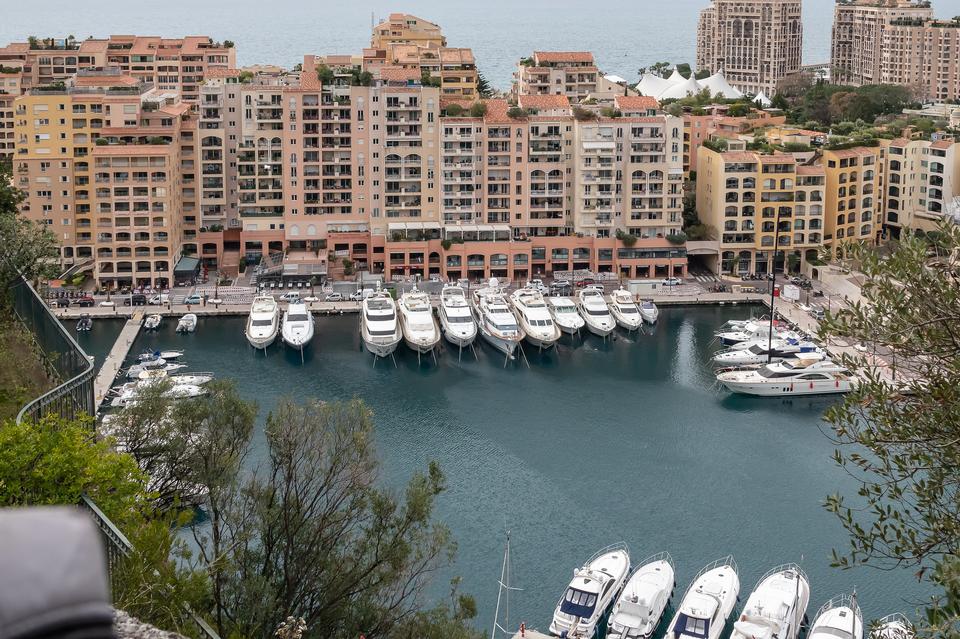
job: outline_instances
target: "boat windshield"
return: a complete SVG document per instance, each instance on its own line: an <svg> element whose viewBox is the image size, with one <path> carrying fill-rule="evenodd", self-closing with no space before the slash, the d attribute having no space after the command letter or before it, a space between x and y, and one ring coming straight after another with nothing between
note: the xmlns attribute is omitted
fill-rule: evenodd
<svg viewBox="0 0 960 639"><path fill-rule="evenodd" d="M706 639L709 633L709 620L689 616L685 614L679 614L671 634L677 639L682 636L694 637L698 639Z"/></svg>
<svg viewBox="0 0 960 639"><path fill-rule="evenodd" d="M773 370L767 367L763 367L757 371L760 376L770 379L778 378L795 377L797 372L791 371L787 371Z"/></svg>
<svg viewBox="0 0 960 639"><path fill-rule="evenodd" d="M619 309L621 313L629 314L638 313L637 307L631 304L632 305L619 305Z"/></svg>
<svg viewBox="0 0 960 639"><path fill-rule="evenodd" d="M749 352L756 355L756 354L760 354L765 352L766 350L764 347L758 344L755 344L749 348Z"/></svg>
<svg viewBox="0 0 960 639"><path fill-rule="evenodd" d="M254 319L252 322L252 326L261 327L268 327L273 325L273 321L269 319Z"/></svg>
<svg viewBox="0 0 960 639"><path fill-rule="evenodd" d="M396 330L392 329L376 330L368 329L369 334L373 336L392 336L396 334Z"/></svg>
<svg viewBox="0 0 960 639"><path fill-rule="evenodd" d="M499 331L504 332L515 332L519 330L518 325L514 323L508 324L501 324L491 321L490 320L490 325Z"/></svg>
<svg viewBox="0 0 960 639"><path fill-rule="evenodd" d="M371 322L384 321L390 321L395 319L395 315L392 311L388 314L371 315L369 312L365 314L367 320Z"/></svg>
<svg viewBox="0 0 960 639"><path fill-rule="evenodd" d="M653 302L649 301L645 301L641 302L641 307L646 310L652 310L656 308Z"/></svg>
<svg viewBox="0 0 960 639"><path fill-rule="evenodd" d="M293 322L305 322L309 320L309 316L305 314L288 314L288 321Z"/></svg>
<svg viewBox="0 0 960 639"><path fill-rule="evenodd" d="M585 309L589 315L598 316L606 316L610 313L606 310L596 310L586 309L585 307Z"/></svg>
<svg viewBox="0 0 960 639"><path fill-rule="evenodd" d="M468 315L460 316L455 316L447 315L447 321L452 324L461 323L468 323L472 322L472 318Z"/></svg>
<svg viewBox="0 0 960 639"><path fill-rule="evenodd" d="M593 593L589 593L573 588L568 588L560 607L561 612L583 619L587 619L591 618L597 601L597 595Z"/></svg>

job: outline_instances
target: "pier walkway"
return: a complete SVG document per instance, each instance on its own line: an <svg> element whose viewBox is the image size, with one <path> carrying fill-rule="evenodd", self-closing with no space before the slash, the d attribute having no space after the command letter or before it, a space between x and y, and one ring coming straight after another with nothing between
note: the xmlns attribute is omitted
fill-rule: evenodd
<svg viewBox="0 0 960 639"><path fill-rule="evenodd" d="M94 382L94 388L95 404L98 411L129 353L131 347L139 333L142 325L143 313L139 308L125 324L111 350L107 356Z"/></svg>

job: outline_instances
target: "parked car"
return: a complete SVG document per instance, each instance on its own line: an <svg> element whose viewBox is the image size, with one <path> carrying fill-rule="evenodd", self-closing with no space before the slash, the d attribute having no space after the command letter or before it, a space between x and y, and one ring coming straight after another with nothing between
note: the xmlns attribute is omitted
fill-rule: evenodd
<svg viewBox="0 0 960 639"><path fill-rule="evenodd" d="M352 301L361 301L367 298L372 296L374 294L374 290L369 288L365 288L361 290L358 290L354 293L349 296Z"/></svg>
<svg viewBox="0 0 960 639"><path fill-rule="evenodd" d="M149 299L149 305L161 305L169 303L169 294L157 294Z"/></svg>
<svg viewBox="0 0 960 639"><path fill-rule="evenodd" d="M194 305L202 303L202 296L197 293L193 293L185 298L183 303L189 305Z"/></svg>
<svg viewBox="0 0 960 639"><path fill-rule="evenodd" d="M591 284L584 287L584 290L595 290L601 292L599 293L604 293L605 289L603 285L601 284Z"/></svg>
<svg viewBox="0 0 960 639"><path fill-rule="evenodd" d="M93 307L96 302L92 296L83 296L77 301L77 305L81 307Z"/></svg>
<svg viewBox="0 0 960 639"><path fill-rule="evenodd" d="M682 284L682 280L678 278L674 277L669 277L662 280L661 284L664 286L677 286Z"/></svg>
<svg viewBox="0 0 960 639"><path fill-rule="evenodd" d="M818 321L823 321L825 318L825 311L821 308L815 308L810 311L811 317Z"/></svg>
<svg viewBox="0 0 960 639"><path fill-rule="evenodd" d="M590 286L596 284L595 280L591 278L584 278L584 279L576 281L576 286L579 288Z"/></svg>
<svg viewBox="0 0 960 639"><path fill-rule="evenodd" d="M62 298L58 298L51 300L51 306L65 308L69 307L71 303L69 298L64 297Z"/></svg>
<svg viewBox="0 0 960 639"><path fill-rule="evenodd" d="M146 295L142 294L137 294L135 293L124 298L123 303L126 306L143 306L147 304L147 299Z"/></svg>
<svg viewBox="0 0 960 639"><path fill-rule="evenodd" d="M325 295L325 301L332 302L340 302L344 299L342 294L338 292L333 292Z"/></svg>
<svg viewBox="0 0 960 639"><path fill-rule="evenodd" d="M566 295L572 292L572 287L569 282L563 281L558 282L554 282L550 287L549 291L551 295Z"/></svg>
<svg viewBox="0 0 960 639"><path fill-rule="evenodd" d="M115 307L115 302L112 300L104 300L99 303L100 308L101 307L108 307L110 308Z"/></svg>
<svg viewBox="0 0 960 639"><path fill-rule="evenodd" d="M284 302L289 302L298 301L300 298L300 292L288 292L283 294L279 296L279 301Z"/></svg>

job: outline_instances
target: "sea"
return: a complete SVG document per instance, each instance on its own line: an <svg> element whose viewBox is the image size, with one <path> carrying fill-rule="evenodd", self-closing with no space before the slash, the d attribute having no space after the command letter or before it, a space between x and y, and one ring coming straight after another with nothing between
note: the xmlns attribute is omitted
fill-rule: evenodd
<svg viewBox="0 0 960 639"><path fill-rule="evenodd" d="M592 50L602 71L634 81L639 68L661 61L694 63L698 12L710 3L706 0L604 0L598 4L574 0L409 0L403 3L318 0L175 0L154 3L111 0L84 0L81 10L74 0L47 0L39 4L0 0L0 43L25 40L27 36L84 38L121 34L176 36L199 34L235 41L240 65L263 63L291 67L308 54L358 53L369 44L370 24L395 12L407 12L441 24L450 46L473 48L479 70L495 88L508 89L518 60L536 50ZM805 0L803 4L804 34L804 64L829 62L833 0ZM947 19L960 13L960 0L933 0L936 14Z"/></svg>
<svg viewBox="0 0 960 639"><path fill-rule="evenodd" d="M899 611L912 613L927 593L908 571L831 568L831 550L847 547L846 532L822 504L831 492L855 496L857 485L831 458L834 446L820 415L836 400L828 397L786 399L737 397L717 387L708 357L719 348L713 333L724 322L761 312L760 307L662 307L658 324L639 335L617 331L613 339L564 337L558 349L544 354L526 345L527 360L505 363L502 354L479 342L475 354L445 346L435 361L399 347L395 360L374 360L359 341L357 315L317 317L316 336L304 355L276 344L265 353L252 351L243 338L245 317L201 318L195 334L176 335L174 320L166 319L159 331L139 335L129 358L149 349L182 349L189 370L205 370L235 381L242 396L258 401L261 415L254 437L253 462L264 459L263 420L280 399L337 401L361 397L373 410L383 484L399 492L412 475L437 460L446 476L448 490L437 499L436 518L449 526L458 545L455 564L438 576L428 595L438 600L448 596L450 577L462 576L461 590L476 597L478 607L477 627L489 631L493 621L506 538L510 534L512 565L509 625L547 630L553 609L575 570L596 551L612 543L627 542L634 562L664 550L671 553L677 569L675 605L700 567L732 553L738 565L743 601L766 571L791 561L800 564L811 580L810 617L831 596L856 589L866 620ZM100 364L119 326L118 321L96 319L94 330L80 338Z"/></svg>

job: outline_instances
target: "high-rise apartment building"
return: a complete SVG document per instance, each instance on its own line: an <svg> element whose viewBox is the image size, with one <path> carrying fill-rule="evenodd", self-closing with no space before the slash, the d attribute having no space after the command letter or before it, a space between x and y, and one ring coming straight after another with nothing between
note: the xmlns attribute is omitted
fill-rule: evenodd
<svg viewBox="0 0 960 639"><path fill-rule="evenodd" d="M597 91L601 75L595 63L593 53L581 51L564 52L547 51L535 51L531 57L522 59L515 74L515 93L519 95L564 95L574 104L586 99L589 94Z"/></svg>
<svg viewBox="0 0 960 639"><path fill-rule="evenodd" d="M882 219L885 167L885 149L879 147L859 147L841 150L825 150L821 160L826 172L826 186L825 201L826 209L824 245L836 253L839 247L852 242L873 244L880 241Z"/></svg>
<svg viewBox="0 0 960 639"><path fill-rule="evenodd" d="M887 149L884 212L882 223L884 231L892 238L898 238L904 228L934 230L945 214L957 212L960 194L960 144L949 138L936 141L897 139L891 142Z"/></svg>
<svg viewBox="0 0 960 639"><path fill-rule="evenodd" d="M773 95L780 79L789 74L799 72L801 67L802 37L801 0L713 0L712 5L701 11L697 31L697 69L723 73L729 84L746 93Z"/></svg>

